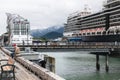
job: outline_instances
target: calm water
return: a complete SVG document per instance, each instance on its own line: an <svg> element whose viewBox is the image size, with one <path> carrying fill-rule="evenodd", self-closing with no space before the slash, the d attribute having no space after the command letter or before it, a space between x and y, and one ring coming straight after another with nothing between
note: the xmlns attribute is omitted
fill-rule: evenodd
<svg viewBox="0 0 120 80"><path fill-rule="evenodd" d="M106 73L105 68L105 57L103 56L100 57L100 63L101 67L99 72L97 71L96 70L96 66L95 66L96 64L95 59L96 61L96 56L92 54L87 54L90 52L80 51L75 51L71 52L40 52L46 54L47 54L51 56L55 57L56 61L56 74L57 74L66 79L67 80L120 80L120 58L111 58L110 56L109 60L110 70L108 73Z"/></svg>

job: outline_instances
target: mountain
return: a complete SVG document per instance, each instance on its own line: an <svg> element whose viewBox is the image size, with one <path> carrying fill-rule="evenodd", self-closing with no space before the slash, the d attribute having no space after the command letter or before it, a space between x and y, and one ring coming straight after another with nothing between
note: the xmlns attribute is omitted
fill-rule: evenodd
<svg viewBox="0 0 120 80"><path fill-rule="evenodd" d="M53 26L46 29L42 29L44 30L39 29L31 30L30 33L34 38L39 38L43 37L41 38L54 39L60 37L62 37L63 36L64 28L63 26Z"/></svg>
<svg viewBox="0 0 120 80"><path fill-rule="evenodd" d="M43 37L49 39L54 39L60 37L64 36L63 35L63 34L56 32L50 32L48 33L41 37Z"/></svg>

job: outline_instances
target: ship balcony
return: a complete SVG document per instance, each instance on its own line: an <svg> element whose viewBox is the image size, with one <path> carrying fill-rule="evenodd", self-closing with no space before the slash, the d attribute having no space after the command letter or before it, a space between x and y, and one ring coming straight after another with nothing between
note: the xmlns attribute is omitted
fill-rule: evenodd
<svg viewBox="0 0 120 80"><path fill-rule="evenodd" d="M120 2L120 0L110 0L103 2L103 6L106 7L109 5L113 4L114 2L114 4Z"/></svg>
<svg viewBox="0 0 120 80"><path fill-rule="evenodd" d="M107 3L112 2L117 0L107 0Z"/></svg>

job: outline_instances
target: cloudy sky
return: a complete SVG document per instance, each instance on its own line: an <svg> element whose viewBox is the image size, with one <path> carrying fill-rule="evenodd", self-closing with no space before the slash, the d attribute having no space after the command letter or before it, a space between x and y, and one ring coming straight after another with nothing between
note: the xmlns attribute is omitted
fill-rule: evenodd
<svg viewBox="0 0 120 80"><path fill-rule="evenodd" d="M74 12L83 10L85 5L88 5L92 12L96 12L101 10L102 9L103 1L106 1L104 0L0 0L0 29L1 27L0 32L1 35L3 33L6 32L6 18L7 18L5 13L7 13L18 14L27 19L30 21L31 29L39 29L37 28L41 29L56 25L61 25L65 23L69 14Z"/></svg>

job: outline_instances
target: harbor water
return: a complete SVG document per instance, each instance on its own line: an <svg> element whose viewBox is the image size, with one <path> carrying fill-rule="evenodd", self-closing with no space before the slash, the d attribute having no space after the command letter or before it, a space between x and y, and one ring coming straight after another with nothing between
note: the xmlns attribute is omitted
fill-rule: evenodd
<svg viewBox="0 0 120 80"><path fill-rule="evenodd" d="M104 56L100 56L100 71L96 71L96 56L92 54L89 54L89 52L83 51L67 51L63 52L40 52L40 53L49 55L55 58L55 60L56 64L55 62L56 69L55 67L56 73L57 74L62 77L66 79L67 80L120 80L120 58L117 58L109 57L109 70L110 68L109 72L106 72L105 69L105 58Z"/></svg>

